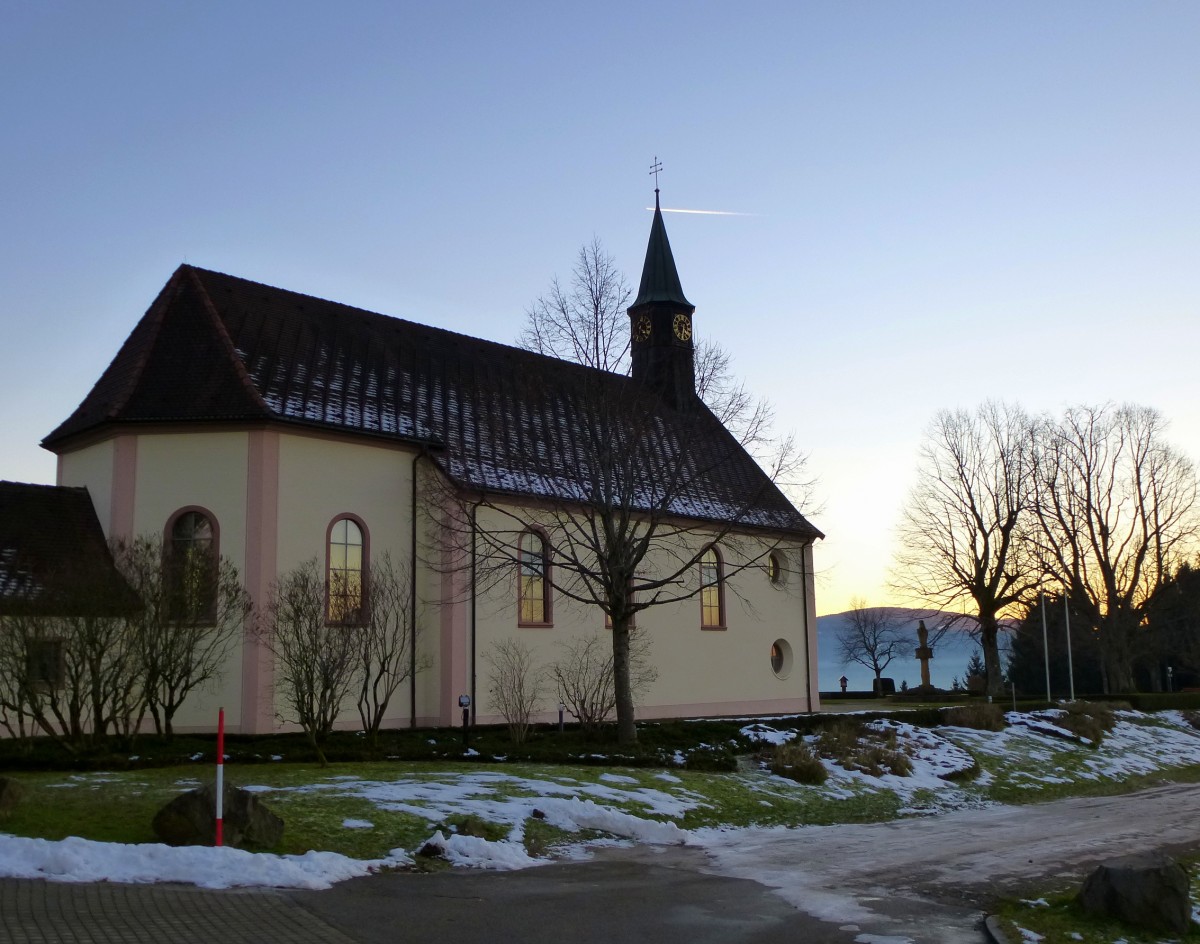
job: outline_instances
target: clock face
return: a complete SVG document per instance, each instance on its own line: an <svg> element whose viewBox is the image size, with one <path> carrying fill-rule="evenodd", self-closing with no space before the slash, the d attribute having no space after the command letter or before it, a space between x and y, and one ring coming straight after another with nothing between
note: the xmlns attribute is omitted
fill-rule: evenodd
<svg viewBox="0 0 1200 944"><path fill-rule="evenodd" d="M641 314L635 322L633 332L635 340L640 341L645 341L649 339L651 334L651 323L649 317Z"/></svg>
<svg viewBox="0 0 1200 944"><path fill-rule="evenodd" d="M685 341L691 339L691 325L688 317L683 314L678 314L674 317L673 324L674 333L678 339Z"/></svg>

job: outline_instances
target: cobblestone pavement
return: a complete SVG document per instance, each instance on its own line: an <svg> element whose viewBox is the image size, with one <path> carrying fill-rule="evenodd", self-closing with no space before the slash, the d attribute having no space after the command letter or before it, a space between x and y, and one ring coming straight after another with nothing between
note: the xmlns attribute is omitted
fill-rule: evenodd
<svg viewBox="0 0 1200 944"><path fill-rule="evenodd" d="M0 940L7 944L206 944L261 944L268 941L283 944L354 944L358 943L278 892L267 890L209 890L177 885L80 884L0 879Z"/></svg>

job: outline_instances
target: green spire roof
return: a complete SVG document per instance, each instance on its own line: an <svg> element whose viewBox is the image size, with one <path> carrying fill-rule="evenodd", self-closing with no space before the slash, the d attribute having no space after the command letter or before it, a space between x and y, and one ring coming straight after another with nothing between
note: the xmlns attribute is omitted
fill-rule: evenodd
<svg viewBox="0 0 1200 944"><path fill-rule="evenodd" d="M684 295L661 213L658 192L656 188L656 205L637 298L631 308L650 302L674 302L694 309Z"/></svg>

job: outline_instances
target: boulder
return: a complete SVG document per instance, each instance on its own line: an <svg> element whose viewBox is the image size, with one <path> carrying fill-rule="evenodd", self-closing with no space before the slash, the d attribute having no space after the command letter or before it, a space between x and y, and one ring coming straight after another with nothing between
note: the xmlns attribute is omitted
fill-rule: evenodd
<svg viewBox="0 0 1200 944"><path fill-rule="evenodd" d="M1159 853L1144 853L1110 860L1101 864L1086 880L1076 900L1086 912L1113 917L1133 926L1158 931L1185 933L1191 926L1191 910L1188 875L1180 865L1169 857Z"/></svg>
<svg viewBox="0 0 1200 944"><path fill-rule="evenodd" d="M0 819L6 818L16 806L22 798L25 790L17 781L0 777Z"/></svg>
<svg viewBox="0 0 1200 944"><path fill-rule="evenodd" d="M167 803L154 817L152 827L159 840L170 845L212 845L215 838L215 785L209 785L184 793ZM264 849L276 846L282 837L284 826L282 819L272 812L250 792L227 783L224 787L223 810L223 841L225 845L237 847L251 846Z"/></svg>

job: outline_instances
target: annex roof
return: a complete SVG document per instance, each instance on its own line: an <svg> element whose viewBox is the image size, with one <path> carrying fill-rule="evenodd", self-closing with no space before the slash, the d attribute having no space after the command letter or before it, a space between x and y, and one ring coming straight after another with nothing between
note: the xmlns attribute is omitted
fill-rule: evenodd
<svg viewBox="0 0 1200 944"><path fill-rule="evenodd" d="M87 489L0 481L0 614L31 613L38 615L72 616L87 613L118 615L136 606L136 596L117 571Z"/></svg>
<svg viewBox="0 0 1200 944"><path fill-rule="evenodd" d="M42 444L55 452L67 451L75 437L110 427L186 423L276 423L338 431L413 443L426 448L451 480L465 488L563 500L587 499L580 475L587 458L587 434L612 421L611 404L639 395L632 379L515 348L183 264L176 271L83 402ZM637 500L651 503L662 496L658 460L682 463L681 487L667 498L671 512L685 517L730 521L813 537L821 536L706 408L677 412L659 401L643 404L636 423L613 433L651 454Z"/></svg>

